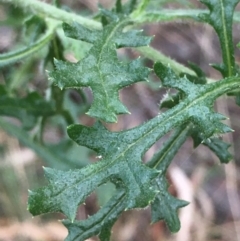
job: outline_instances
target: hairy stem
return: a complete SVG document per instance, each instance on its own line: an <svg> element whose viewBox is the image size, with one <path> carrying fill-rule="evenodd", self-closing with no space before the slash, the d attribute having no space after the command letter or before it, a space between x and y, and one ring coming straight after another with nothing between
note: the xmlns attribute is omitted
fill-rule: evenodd
<svg viewBox="0 0 240 241"><path fill-rule="evenodd" d="M53 18L62 21L70 22L74 21L78 22L87 27L94 28L101 28L101 24L98 22L81 16L74 13L67 12L61 9L59 9L54 6L41 1L35 0L0 0L0 2L4 2L11 3L21 8L25 9L34 13ZM196 19L198 14L206 12L206 10L194 9L177 9L175 10L167 10L155 12L147 13L149 12L143 12L141 16L137 16L136 22L142 22L140 23L148 22L152 19L159 18L164 20L162 21L169 21L181 19L186 18ZM235 12L233 20L240 23L240 12Z"/></svg>
<svg viewBox="0 0 240 241"><path fill-rule="evenodd" d="M74 21L80 23L85 26L91 28L101 28L101 24L98 22L81 16L74 13L67 12L54 6L41 1L35 0L0 0L0 2L4 2L13 4L27 11L33 12L34 14L41 15L44 17L48 17L61 21L68 22L70 23Z"/></svg>
<svg viewBox="0 0 240 241"><path fill-rule="evenodd" d="M45 34L37 41L31 45L21 49L4 54L0 54L0 65L1 67L5 65L11 64L17 62L22 59L27 57L37 52L48 44L51 40L57 26L57 25L56 21L51 21L49 25L48 23L48 28Z"/></svg>
<svg viewBox="0 0 240 241"><path fill-rule="evenodd" d="M184 73L196 76L196 73L191 69L181 64L167 56L163 54L158 50L155 49L151 47L137 47L139 48L135 48L135 50L145 57L155 62L161 62L164 64L169 64L174 72L178 74L184 72ZM210 79L212 78L207 78L207 82L210 83L214 82L216 80Z"/></svg>
<svg viewBox="0 0 240 241"><path fill-rule="evenodd" d="M67 12L61 9L59 9L52 5L42 2L35 0L0 0L0 2L4 2L11 3L15 5L28 11L33 12L38 15L46 16L50 18L56 19L60 21L66 22L70 22L70 23L74 21L79 23L89 28L101 29L101 23L81 16L73 13ZM170 64L174 71L178 73L183 72L193 75L195 75L195 72L188 68L180 64L174 60L166 56L157 50L153 48L149 47L141 47L136 49L144 56L155 61L160 61L166 64ZM171 15L175 19L181 19L184 15L182 10L171 10ZM200 13L199 10L190 10L186 13L190 17L197 16L196 14ZM235 20L240 22L240 12L235 14ZM137 16L136 23L141 20L141 16ZM161 12L163 17L164 13L166 18L168 13ZM146 13L143 13L143 17ZM213 82L210 79L209 82Z"/></svg>
<svg viewBox="0 0 240 241"><path fill-rule="evenodd" d="M172 70L177 73L184 72L191 75L196 75L196 73L192 70L177 62L169 57L166 56L157 50L151 47L137 47L139 48L134 48L145 57L150 59L155 62L158 61L159 61L165 64L169 64L171 66Z"/></svg>

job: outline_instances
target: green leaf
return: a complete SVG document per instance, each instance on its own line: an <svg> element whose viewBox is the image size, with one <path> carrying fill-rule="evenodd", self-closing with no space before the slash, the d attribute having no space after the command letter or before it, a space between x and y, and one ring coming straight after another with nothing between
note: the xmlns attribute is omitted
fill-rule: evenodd
<svg viewBox="0 0 240 241"><path fill-rule="evenodd" d="M171 195L168 191L168 186L167 181L165 176L168 168L172 160L191 132L192 125L185 125L178 128L170 138L164 144L162 148L154 155L152 159L148 164L148 166L156 168L161 171L159 175L154 182L156 187L159 192L151 205L152 221L153 223L158 221L163 220L167 223L167 225L171 232L177 232L180 228L180 221L177 213L178 209L188 205L188 202L181 200L179 200Z"/></svg>
<svg viewBox="0 0 240 241"><path fill-rule="evenodd" d="M228 149L230 146L230 144L223 142L221 139L217 138L212 138L204 139L199 133L194 126L191 126L191 135L194 141L194 147L197 147L198 145L203 144L206 146L216 154L221 162L222 163L227 163L232 159L232 155L229 153ZM181 91L176 94L172 95L168 95L161 101L160 106L162 108L172 108L177 104L181 101L180 100L184 98L184 96ZM190 63L191 68L196 72L198 76L194 76L187 74L182 73L180 76L184 77L184 75L188 77L189 80L193 83L202 84L206 84L206 80L205 75L202 71L202 70L192 63Z"/></svg>
<svg viewBox="0 0 240 241"><path fill-rule="evenodd" d="M228 77L232 76L236 74L235 63L234 53L234 49L232 37L232 28L233 14L236 6L239 2L239 0L201 0L202 3L206 5L209 9L211 13L199 14L199 18L213 26L213 27L217 33L219 38L222 51L223 64L217 65L213 65L216 69L220 71L224 77Z"/></svg>
<svg viewBox="0 0 240 241"><path fill-rule="evenodd" d="M229 162L232 158L232 156L228 150L231 145L230 144L223 141L219 138L211 138L203 140L197 131L193 129L191 136L192 136L194 143L194 147L196 147L200 144L202 144L206 146L213 152L214 152L219 159L221 163L229 163Z"/></svg>
<svg viewBox="0 0 240 241"><path fill-rule="evenodd" d="M184 77L182 76L186 75L188 79L192 82L196 84L205 84L207 83L206 76L202 69L194 63L189 61L188 60L188 64L191 69L196 73L196 75L192 75L188 73L183 73L185 72L180 73L180 77Z"/></svg>
<svg viewBox="0 0 240 241"><path fill-rule="evenodd" d="M237 77L224 79L215 83L203 85L199 85L192 83L185 78L178 78L166 67L160 63L156 63L154 67L155 71L163 80L163 85L180 89L185 93L185 97L180 104L145 123L132 129L118 132L109 132L99 121L92 127L88 127L81 125L71 125L68 129L68 133L71 138L80 145L87 147L97 152L100 160L79 170L61 171L50 169L45 169L45 174L50 184L30 193L28 204L29 211L34 215L49 212L63 212L73 223L78 206L83 203L87 196L91 194L97 187L109 181L116 185L116 191L124 189L125 193L124 204L124 210L135 208L142 208L150 204L154 200L157 190L153 183L154 178L162 172L161 169L157 171L143 164L141 159L145 152L159 139L171 130L177 127L182 127L183 123L189 124L192 121L198 123L201 119L205 124L197 126L198 130L207 138L216 133L223 133L231 129L220 122L219 115L213 112L212 107L214 100L219 96L235 88L239 88L239 82ZM95 225L89 233L89 237L94 233L99 232L99 223L95 223ZM113 218L104 216L104 223L108 223L108 218L111 225L115 217L115 213ZM170 208L178 209L183 203L172 201L174 205ZM109 202L100 210L109 210ZM102 237L108 237L110 231L107 229L106 234ZM98 220L103 220L101 214ZM177 229L174 223L173 231ZM84 241L81 237L78 241ZM115 200L114 205L118 205ZM165 186L161 187L163 191ZM165 219L169 218L167 215Z"/></svg>
<svg viewBox="0 0 240 241"><path fill-rule="evenodd" d="M169 194L168 189L168 185L165 176L160 176L160 177L156 179L156 181L159 192L156 197L152 205L151 204L152 216L152 223L156 222L160 220L165 220L169 229L171 232L175 232L179 231L181 224L180 226L180 221L178 217L178 209L184 207L190 203L176 198Z"/></svg>
<svg viewBox="0 0 240 241"><path fill-rule="evenodd" d="M225 142L218 138L210 138L209 140L205 140L203 144L209 147L218 157L222 164L223 163L229 163L229 162L232 158L232 156L228 150L228 149L231 145L230 144Z"/></svg>
<svg viewBox="0 0 240 241"><path fill-rule="evenodd" d="M114 19L102 29L104 31L90 30L78 24L74 23L72 25L64 24L62 25L67 36L73 38L93 43L93 46L86 57L77 63L71 63L55 60L55 64L56 70L49 73L49 78L62 89L65 88L73 88L90 87L93 93L93 102L90 109L87 114L94 117L98 118L107 122L117 122L117 114L128 113L127 109L120 101L118 95L118 91L122 88L130 85L136 82L145 80L149 73L149 69L141 66L140 60L136 60L129 63L124 63L118 60L116 51L116 47L135 47L149 44L151 38L142 36L140 31L133 30L133 31L122 32L123 28L130 23L128 18L124 16L119 16L105 10L104 14L108 13Z"/></svg>
<svg viewBox="0 0 240 241"><path fill-rule="evenodd" d="M179 74L179 76L184 78L186 76L189 81L196 84L205 84L207 83L205 74L198 66L191 62L188 62L189 66L196 74L197 75L193 75L188 73L183 72ZM182 91L178 91L180 92L171 95L167 93L168 94L165 94L163 99L161 100L160 104L160 108L171 108L179 103L184 97L184 93Z"/></svg>
<svg viewBox="0 0 240 241"><path fill-rule="evenodd" d="M100 123L96 123L93 127L87 127L80 125L73 125L68 128L68 132L70 137L79 144L95 150L103 159L95 164L91 165L79 170L63 172L50 169L45 170L46 176L49 180L50 184L48 187L40 189L36 193L32 193L29 198L29 205L31 213L35 215L44 212L53 212L62 211L65 215L73 221L78 205L84 202L85 198L97 187L109 180L118 186L121 182L126 190L128 204L125 209L137 207L145 207L152 201L156 193L151 188L151 180L159 173L141 163L141 157L148 146L153 144L154 140L150 135L141 139L141 128L116 133L112 133L103 127ZM54 185L57 180L58 186ZM136 147L138 151L136 153Z"/></svg>
<svg viewBox="0 0 240 241"><path fill-rule="evenodd" d="M68 236L65 241L78 241L88 239L86 238L99 234L100 241L110 240L111 230L112 226L116 220L119 215L123 212L127 204L125 198L125 191L118 188L118 191L108 202L106 206L101 209L98 213L90 217L86 220L72 222L68 220L64 220L63 223L67 228L69 232Z"/></svg>
<svg viewBox="0 0 240 241"><path fill-rule="evenodd" d="M129 0L123 7L123 13L128 14L132 13L136 7L138 1L136 0Z"/></svg>
<svg viewBox="0 0 240 241"><path fill-rule="evenodd" d="M206 139L213 135L215 133L221 133L232 132L231 128L230 128L219 121L223 120L227 118L222 115L214 112L212 106L211 101L212 103L214 96L210 97L205 101L200 104L196 107L194 102L190 105L186 112L187 118L192 121L195 125L202 134L203 138ZM159 62L155 64L154 69L156 73L163 82L163 86L177 89L182 92L189 98L186 99L194 99L199 96L202 91L205 92L207 86L212 86L210 85L201 85L192 83L184 76L183 78L179 78L171 69L166 67ZM180 106L185 102L183 101L178 105Z"/></svg>
<svg viewBox="0 0 240 241"><path fill-rule="evenodd" d="M27 129L31 129L36 123L38 117L47 116L51 115L54 113L54 109L51 103L48 102L43 99L37 92L33 92L29 94L24 98L18 99L20 98L17 98L9 97L4 88L4 86L0 86L0 115L5 116L10 116L15 117L22 121L23 127Z"/></svg>

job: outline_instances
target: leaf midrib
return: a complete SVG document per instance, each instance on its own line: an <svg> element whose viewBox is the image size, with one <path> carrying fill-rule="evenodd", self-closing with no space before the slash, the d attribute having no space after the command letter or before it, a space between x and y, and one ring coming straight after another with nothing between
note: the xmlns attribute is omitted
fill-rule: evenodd
<svg viewBox="0 0 240 241"><path fill-rule="evenodd" d="M209 88L212 88L212 85L216 85L216 83L210 84L208 84L208 88L205 90L206 94L202 93L200 97L196 99L191 101L190 103L186 105L187 100L183 101L182 103L178 105L174 108L169 111L174 110L174 111L169 117L165 116L163 122L161 122L161 126L173 119L177 119L178 115L183 116L184 112L191 108L194 105L200 106L196 103L198 102L202 103L201 102L208 98L209 95L213 99L216 99L220 94L230 91L228 90L223 90L225 84L229 89L230 85L234 85L231 88L231 89L235 87L235 85L239 85L239 82L236 81L232 83L232 82L228 83L227 81L221 85L217 86L212 90L214 91L209 91ZM162 118L155 117L155 118L151 120L153 121L158 119L158 121L153 128L149 130L133 143L131 144L113 160L110 162L105 163L97 172L91 174L84 179L83 179L79 182L83 182L88 179L92 179L92 177L101 172L105 170L109 166L113 164L118 161L121 157L125 156L125 153L130 150L129 149L135 145L143 139L148 135L149 135L159 127L159 122ZM164 129L164 131L158 135L160 136L158 139L172 129L176 127L178 123L174 123L176 124L170 128L169 126L169 130ZM225 79L230 81L240 79L235 77L231 78ZM55 197L62 194L66 189L63 190L58 192L55 196ZM76 185L78 185L79 181L77 181L77 182L68 187L68 189L73 187ZM103 162L107 159L103 160L100 160ZM181 120L181 123L183 123L183 120ZM122 160L126 161L126 158ZM101 163L99 162L94 165ZM146 125L150 123L149 121ZM186 106L183 105L185 104ZM180 111L178 110L181 109ZM187 121L186 119L185 122Z"/></svg>
<svg viewBox="0 0 240 241"><path fill-rule="evenodd" d="M221 10L221 19L223 27L223 33L224 39L223 43L225 47L225 48L227 63L228 77L232 76L232 67L230 54L229 50L230 48L229 43L229 39L227 34L226 23L227 22L226 19L225 13L224 11L223 0L220 0Z"/></svg>
<svg viewBox="0 0 240 241"><path fill-rule="evenodd" d="M105 86L105 82L100 68L100 64L102 60L102 56L104 52L104 49L109 45L114 43L111 43L111 40L115 33L118 29L120 27L130 21L128 20L130 19L126 19L126 20L121 21L113 28L111 32L106 39L106 40L101 49L99 55L98 59L97 64L98 73L100 77L102 87L105 93L106 98L108 99L109 97L108 92L106 90ZM107 109L109 109L109 102L107 102Z"/></svg>

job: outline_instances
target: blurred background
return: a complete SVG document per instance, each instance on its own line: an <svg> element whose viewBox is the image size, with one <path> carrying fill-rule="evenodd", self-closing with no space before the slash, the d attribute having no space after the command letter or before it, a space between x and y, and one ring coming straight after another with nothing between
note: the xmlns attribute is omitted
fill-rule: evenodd
<svg viewBox="0 0 240 241"><path fill-rule="evenodd" d="M236 132L221 137L226 141L234 143L230 149L234 157L233 161L227 165L221 165L217 157L205 147L201 146L194 150L192 140L188 140L177 154L168 172L168 179L170 183L170 192L179 198L191 202L187 207L180 209L179 213L182 226L181 230L174 235L169 232L164 222L160 222L150 225L151 215L149 208L142 210L135 210L124 212L113 227L112 241L240 241L240 110L233 99L220 98L216 103L215 108L221 113L231 118L227 122ZM65 227L58 220L65 218L60 214L49 214L32 218L27 208L28 189L34 189L45 184L42 166L52 166L58 168L58 163L46 163L40 156L0 129L0 241L63 241L67 234ZM221 62L221 54L217 37L211 26L188 21L177 21L172 23L152 24L142 26L147 35L155 35L151 45L165 54L185 65L190 61L195 63L201 67L210 78L217 79L221 78L218 72L209 66L210 63ZM150 119L159 113L159 104L166 91L159 88L160 81L151 76L149 83L138 83L121 91L120 96L132 114L120 116L117 124L109 124L108 128L113 131L117 131L133 127ZM21 88L25 89L36 90L40 93L44 93L48 84L45 72L39 55L10 67L4 68L0 71L0 84L6 83L13 89ZM52 150L62 147L62 153L58 153L59 157L65 158L64 153L68 155L67 164L61 169L78 168L97 160L95 154L85 148L60 142L64 134L65 124L60 117L56 116L49 120L45 127L44 140L48 143ZM0 53L4 53L22 46L25 42L22 25L25 17L22 10L6 4L0 4ZM110 183L106 186L100 187L87 198L86 205L80 207L77 215L77 219L84 219L93 214L109 199L114 189ZM69 8L83 15L95 14L99 3L108 8L114 5L114 0L63 0L59 2L67 9ZM94 121L84 114L91 98L90 91L87 88L83 97L72 90L65 94L74 102L69 105L72 110L78 109L78 121L90 126ZM148 9L175 8L207 8L198 1L177 0L152 0ZM69 51L65 53L66 59L74 61L79 58L77 54L83 54L75 42L71 42ZM122 49L118 52L119 58L128 59L137 58L140 54L129 49ZM146 162L164 141L164 137L145 154ZM240 41L240 24L234 24L234 45ZM239 51L236 47L236 62L240 61ZM142 59L149 67L153 66L150 61ZM65 97L65 103L68 107L69 100ZM37 130L33 129L32 134ZM90 240L99 240L95 238Z"/></svg>

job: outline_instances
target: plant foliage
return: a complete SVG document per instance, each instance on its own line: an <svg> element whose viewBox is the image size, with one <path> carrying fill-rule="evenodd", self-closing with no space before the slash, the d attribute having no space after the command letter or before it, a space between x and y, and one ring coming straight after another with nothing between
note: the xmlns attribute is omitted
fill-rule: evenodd
<svg viewBox="0 0 240 241"><path fill-rule="evenodd" d="M29 191L28 210L34 215L52 212L61 212L67 217L63 222L69 232L66 241L83 241L97 234L101 241L110 241L111 228L121 213L129 209L151 207L152 223L164 220L171 232L177 232L181 227L178 215L178 209L188 205L187 201L178 199L168 192L167 170L174 157L188 137L192 137L195 148L202 144L214 152L222 163L228 163L232 157L228 149L231 144L223 142L219 136L233 130L221 121L227 118L214 110L214 103L217 98L228 93L235 96L239 103L240 81L234 56L234 47L232 37L232 22L237 0L206 0L202 1L210 10L171 11L151 12L146 10L150 1L144 0L140 1L132 0L123 5L121 0L117 0L113 10L101 9L93 21L49 5L55 15L49 12L47 4L33 0L31 1L23 0L14 2L21 7L38 10L48 16L47 20L40 15L29 18L25 23L25 30L30 39L29 45L19 50L0 55L0 66L6 79L13 65L25 58L29 70L33 63L32 59L43 58L42 65L48 70L47 97L26 89L22 91L16 82L12 89L10 84L0 87L0 115L19 118L25 131L0 118L0 126L6 131L34 150L49 165L43 169L49 184L34 191ZM149 47L139 48L150 44L152 37L145 36L142 31L134 29L135 24L150 22L168 21L184 18L189 18L212 25L219 37L222 53L223 64L216 64L212 66L221 72L223 79L209 83L204 72L196 65L189 63L190 69L180 67L177 63L162 56ZM159 107L167 109L148 121L134 128L113 132L106 127L104 122L117 122L119 114L130 113L119 98L119 90L138 82L147 80L152 71L161 81L163 88L176 90L176 94L167 96L161 102ZM95 189L108 182L114 183L116 190L108 202L95 214L84 220L75 220L78 208ZM43 134L46 125L52 118L56 118L64 133L62 141L54 146L44 141ZM152 69L145 67L140 59L124 61L119 58L117 50L124 47L135 48L155 62ZM96 119L93 127L82 124L76 124L78 116L86 110L79 105L88 102L82 87L88 87L92 90L93 100L87 112L89 116ZM81 49L83 41L92 45L76 63L65 60L65 46L76 45ZM100 158L96 163L88 164L76 161L77 154L72 158L70 153L84 150L74 144L91 149ZM170 137L148 163L143 163L143 156L158 140L171 131ZM32 139L27 131L34 128L40 131ZM20 69L24 73L25 65L18 64ZM62 27L65 36L59 34ZM16 97L21 91L23 98ZM38 51L44 47L44 54ZM80 101L73 101L75 95ZM12 0L3 0L14 4ZM63 18L65 22L61 24Z"/></svg>
<svg viewBox="0 0 240 241"><path fill-rule="evenodd" d="M151 38L147 37L141 36L141 31L131 30L123 33L123 28L132 22L124 14L114 14L111 12L106 10L102 10L102 16L108 20L103 27L103 30L90 30L76 23L69 25L64 22L63 27L66 36L91 43L93 45L86 57L77 63L71 63L55 60L56 70L48 74L51 80L62 89L65 88L70 88L91 87L94 100L88 112L89 115L98 118L107 122L116 122L117 120L116 114L123 114L128 112L125 106L119 101L118 90L134 83L146 79L149 73L148 68L142 66L139 59L129 63L125 63L118 60L116 50L116 48L127 47L137 47L147 45L150 43Z"/></svg>

